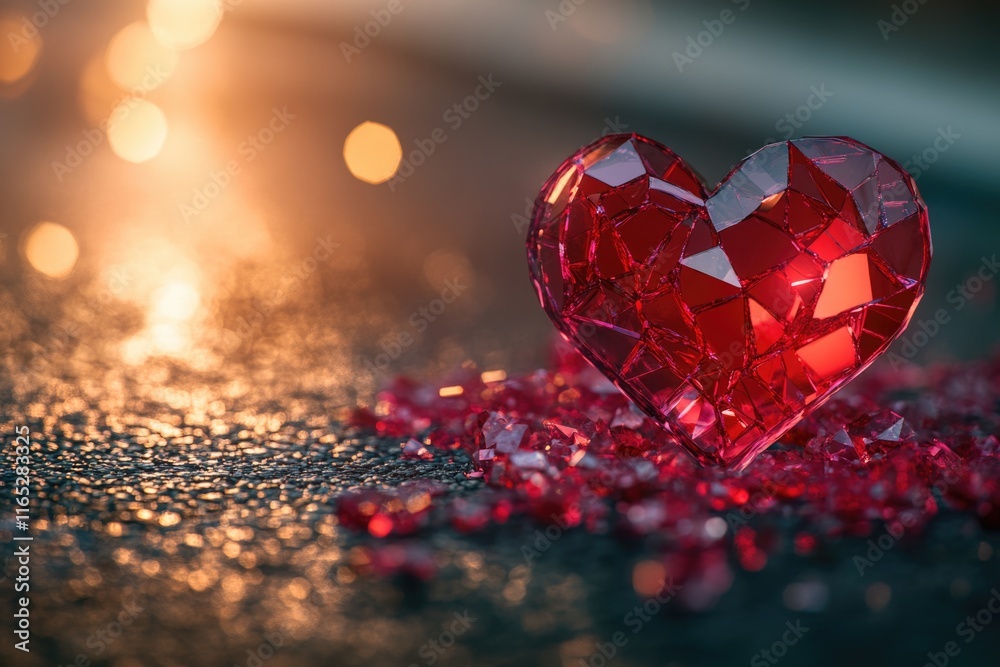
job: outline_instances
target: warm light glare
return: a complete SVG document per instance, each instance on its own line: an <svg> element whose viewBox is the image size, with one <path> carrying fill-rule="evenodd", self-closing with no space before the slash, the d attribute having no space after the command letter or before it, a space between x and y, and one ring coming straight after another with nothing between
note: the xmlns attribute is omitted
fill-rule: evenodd
<svg viewBox="0 0 1000 667"><path fill-rule="evenodd" d="M146 92L160 86L176 69L178 58L176 51L163 45L156 40L152 31L147 23L140 21L126 26L112 39L107 49L105 60L108 73L113 81L125 90Z"/></svg>
<svg viewBox="0 0 1000 667"><path fill-rule="evenodd" d="M459 386L447 386L449 387L444 387L439 390L439 396L444 397L453 397L462 395L464 391L463 387Z"/></svg>
<svg viewBox="0 0 1000 667"><path fill-rule="evenodd" d="M871 301L873 297L871 275L868 256L862 252L837 259L831 263L825 282L814 312L814 319L821 319L830 317L865 304Z"/></svg>
<svg viewBox="0 0 1000 667"><path fill-rule="evenodd" d="M175 356L184 352L190 345L189 339L184 329L173 323L152 325L149 330L149 335L152 349L151 351L162 355Z"/></svg>
<svg viewBox="0 0 1000 667"><path fill-rule="evenodd" d="M76 240L72 233L64 226L49 222L42 222L33 228L29 233L26 239L24 248L25 256L33 268L49 277L62 278L68 275L76 264L79 254L79 248Z"/></svg>
<svg viewBox="0 0 1000 667"><path fill-rule="evenodd" d="M120 349L123 361L131 365L144 363L148 358L158 356L183 357L186 364L193 367L202 365L208 358L203 348L198 347L199 334L204 330L211 300L211 280L184 245L193 241L189 236L173 237L158 234L147 227L145 219L139 218L119 226L114 250L102 256L100 260L128 279L116 293L117 298L143 310L145 326L122 344ZM211 265L216 270L226 260L217 252Z"/></svg>
<svg viewBox="0 0 1000 667"><path fill-rule="evenodd" d="M799 348L797 352L799 358L815 372L820 378L830 378L852 367L857 363L855 349L850 327L845 326L815 340Z"/></svg>
<svg viewBox="0 0 1000 667"><path fill-rule="evenodd" d="M148 304L146 329L140 334L127 341L122 347L123 359L129 364L139 364L152 355L178 356L190 354L193 342L190 322L197 312L201 303L201 295L196 286L184 280L171 280L154 291Z"/></svg>
<svg viewBox="0 0 1000 667"><path fill-rule="evenodd" d="M223 10L220 0L150 0L147 9L147 17L152 30L158 41L165 46L176 49L188 49L203 43L215 32L222 17Z"/></svg>
<svg viewBox="0 0 1000 667"><path fill-rule="evenodd" d="M136 98L131 98L121 102L111 115L112 121L108 129L109 144L116 155L130 162L139 163L147 161L158 155L166 139L168 128L165 115L158 107L149 101Z"/></svg>
<svg viewBox="0 0 1000 667"><path fill-rule="evenodd" d="M666 581L666 568L662 563L651 560L638 562L634 567L632 577L634 590L641 596L646 597L651 597L662 591Z"/></svg>
<svg viewBox="0 0 1000 667"><path fill-rule="evenodd" d="M496 370L492 371L486 371L481 374L481 381L484 383L500 382L506 380L507 376L506 371L502 370Z"/></svg>
<svg viewBox="0 0 1000 667"><path fill-rule="evenodd" d="M108 119L110 113L115 106L123 97L121 89L112 81L108 73L105 58L101 55L95 55L88 59L80 74L77 101L84 116L90 125L95 126L103 125Z"/></svg>
<svg viewBox="0 0 1000 667"><path fill-rule="evenodd" d="M38 35L38 31L25 15L14 13L0 15L0 83L7 84L12 84L18 81L30 73L36 64L41 50L41 40Z"/></svg>
<svg viewBox="0 0 1000 667"><path fill-rule="evenodd" d="M455 249L442 248L428 254L424 262L424 277L432 288L439 290L451 283L468 284L474 281L475 277L472 263L462 251Z"/></svg>
<svg viewBox="0 0 1000 667"><path fill-rule="evenodd" d="M360 180L373 184L383 183L393 177L402 159L402 147L396 134L391 128L375 122L367 121L355 127L347 137L344 147L344 159L351 173Z"/></svg>
<svg viewBox="0 0 1000 667"><path fill-rule="evenodd" d="M197 311L200 301L200 294L196 287L186 282L175 281L167 284L158 291L152 305L150 319L156 322L168 321L179 322L191 319Z"/></svg>

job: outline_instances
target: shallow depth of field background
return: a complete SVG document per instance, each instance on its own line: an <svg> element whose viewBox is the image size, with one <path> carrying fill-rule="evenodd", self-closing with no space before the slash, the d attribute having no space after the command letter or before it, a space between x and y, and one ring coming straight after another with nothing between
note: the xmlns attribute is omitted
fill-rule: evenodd
<svg viewBox="0 0 1000 667"><path fill-rule="evenodd" d="M396 489L407 480L433 479L470 498L496 491L465 475L473 465L461 452L437 451L435 461L402 459L399 439L353 433L342 420L358 403L384 416L393 406L375 395L381 384L402 373L430 378L445 394L473 371L492 383L546 365L554 334L528 280L524 245L530 207L541 185L564 158L606 132L638 132L676 149L713 186L746 154L773 140L812 135L850 135L908 166L929 207L935 253L925 296L893 359L908 367L892 402L954 392L920 369L956 359L983 359L996 352L1000 87L996 74L998 9L981 3L907 0L783 3L754 0L99 0L0 0L0 432L29 423L33 443L31 656L0 643L0 664L122 666L247 664L267 633L283 627L288 642L266 666L431 664L421 649L467 608L483 620L435 664L581 664L665 570L647 556L667 534L641 541L571 529L534 566L524 560L540 526L526 517L467 536L447 527L383 541L340 525L333 509L348 489ZM996 582L997 537L968 509L944 513L925 533L909 535L866 576L852 559L871 550L868 535L836 540L808 558L781 549L762 572L727 567L722 549L700 563L726 593L717 607L694 612L672 605L619 655L615 664L744 664L782 635L786 619L802 618L816 629L783 664L922 664L924 654L956 639L954 623L980 609ZM361 576L372 552L398 558L400 544L441 570L437 579ZM15 466L0 465L0 590L13 586L13 482ZM147 608L120 640L101 654L87 640L114 620L133 595ZM972 667L998 655L996 622L953 663ZM761 520L762 535L791 542L798 518L783 515ZM990 396L981 378L949 396Z"/></svg>
<svg viewBox="0 0 1000 667"><path fill-rule="evenodd" d="M928 291L916 320L945 307L952 321L920 347L914 362L989 354L998 322L995 280L986 280L970 300L948 292L968 280L1000 246L996 216L999 90L994 70L998 48L989 31L998 11L967 3L912 2L912 16L881 2L774 6L757 0L714 3L588 0L582 3L452 0L381 2L242 0L227 1L221 23L207 0L162 2L70 0L49 18L38 2L2 2L0 153L0 338L5 346L24 346L52 371L83 355L118 368L160 360L207 373L224 364L293 365L302 346L323 348L323 383L333 403L367 402L381 380L397 373L445 373L469 359L485 370L516 372L541 364L552 330L531 293L523 253L526 209L544 178L572 151L608 131L638 131L675 148L713 185L749 150L788 136L848 134L903 162L927 154L917 182L930 207L935 253ZM452 304L434 304L449 282L462 288ZM367 122L354 145L344 143L352 129ZM375 185L398 166L404 178ZM480 80L500 83L490 93Z"/></svg>

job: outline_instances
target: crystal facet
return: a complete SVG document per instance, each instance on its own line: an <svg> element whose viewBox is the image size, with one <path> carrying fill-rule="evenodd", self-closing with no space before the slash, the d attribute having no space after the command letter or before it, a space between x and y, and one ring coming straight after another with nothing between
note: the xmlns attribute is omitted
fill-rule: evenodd
<svg viewBox="0 0 1000 667"><path fill-rule="evenodd" d="M575 153L546 183L536 204L528 239L529 266L539 300L562 334L600 371L701 462L740 469L873 361L903 331L921 295L932 251L927 212L913 181L896 162L849 138L808 138L769 145L743 160L711 194L699 178L675 153L653 141L633 134L608 136Z"/></svg>

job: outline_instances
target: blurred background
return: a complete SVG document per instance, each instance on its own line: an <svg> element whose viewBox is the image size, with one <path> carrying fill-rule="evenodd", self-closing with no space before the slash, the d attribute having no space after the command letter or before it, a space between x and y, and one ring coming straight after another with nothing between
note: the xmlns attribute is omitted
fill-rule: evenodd
<svg viewBox="0 0 1000 667"><path fill-rule="evenodd" d="M769 141L811 135L850 135L907 164L930 207L936 258L918 319L945 307L954 319L939 335L904 356L917 362L988 354L998 322L995 281L986 280L967 298L947 300L1000 245L1000 228L994 222L1000 142L995 40L987 33L999 10L972 4L813 3L605 1L564 2L243 0L55 1L3 1L0 46L0 197L4 203L0 227L0 336L6 349L25 345L34 365L56 371L83 354L113 366L163 360L201 371L232 363L258 368L299 363L287 351L308 348L321 354L324 388L334 403L368 402L380 380L397 373L440 373L470 359L486 370L521 371L540 364L551 331L527 280L523 246L530 205L541 183L568 154L606 132L643 133L675 148L713 185L744 155ZM457 286L451 304L433 302Z"/></svg>
<svg viewBox="0 0 1000 667"><path fill-rule="evenodd" d="M315 664L432 664L419 649L468 604L484 620L444 663L575 665L614 630L635 601L637 546L605 536L569 535L527 576L519 546L536 537L529 522L472 539L444 532L428 536L425 557L453 573L426 588L357 579L355 539L329 518L332 499L346 488L386 480L376 447L339 437L338 407L374 404L377 388L399 373L442 379L471 364L493 381L545 365L554 333L528 281L524 247L531 204L542 183L569 154L605 133L638 132L671 146L714 186L743 156L769 142L808 135L849 135L906 165L929 206L935 253L926 293L908 333L892 348L905 364L983 358L994 353L999 323L994 255L1000 251L997 7L965 1L768 3L761 0L100 0L0 0L0 391L5 429L27 422L46 453L35 599L40 648L16 664L69 664L81 653L94 664L122 666L252 664L246 654L279 624L300 648L280 654L268 666ZM858 578L850 561L864 539L808 561L786 557L759 574L740 575L713 615L669 615L669 622L640 637L619 664L711 664L752 655L791 613L825 612L825 640L802 646L790 664L844 664L852 635L872 655L891 661L902 644L914 661L955 634L933 615L939 603L972 613L995 580L994 548L969 518L936 527L931 548L889 554L876 580ZM132 592L150 604L142 627L105 654L88 643L90 631L107 626ZM421 463L427 476L461 476L468 462ZM986 664L996 639L966 648L965 664ZM940 308L950 319L934 336L912 336Z"/></svg>

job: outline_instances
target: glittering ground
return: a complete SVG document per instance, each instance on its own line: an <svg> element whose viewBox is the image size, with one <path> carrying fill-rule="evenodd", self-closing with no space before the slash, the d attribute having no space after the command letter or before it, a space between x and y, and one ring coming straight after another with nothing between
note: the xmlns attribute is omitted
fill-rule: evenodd
<svg viewBox="0 0 1000 667"><path fill-rule="evenodd" d="M738 475L697 467L575 356L559 348L550 369L514 378L465 367L437 385L396 380L369 409L332 409L324 392L304 389L308 375L198 373L164 362L145 366L138 381L129 372L91 364L23 366L6 359L2 391L6 446L16 425L30 425L34 476L31 524L31 654L15 652L9 632L0 647L2 664L151 666L250 665L603 665L612 651L617 665L773 664L840 665L864 655L863 664L922 664L954 640L963 665L994 664L1000 649L1000 624L984 624L992 591L1000 586L1000 441L1000 361L928 369L872 370ZM4 447L3 507L13 508L13 451ZM2 595L8 600L17 568L7 546ZM0 527L5 546L18 531L8 508Z"/></svg>

